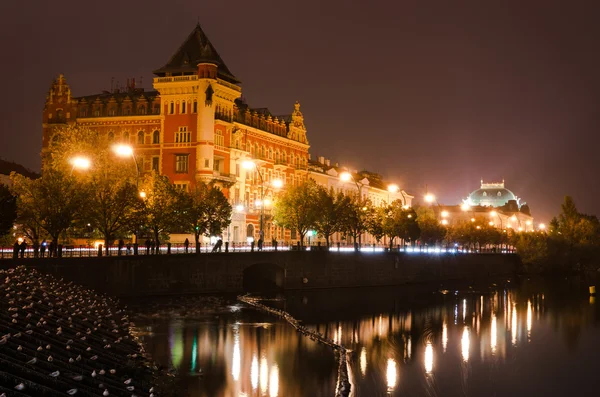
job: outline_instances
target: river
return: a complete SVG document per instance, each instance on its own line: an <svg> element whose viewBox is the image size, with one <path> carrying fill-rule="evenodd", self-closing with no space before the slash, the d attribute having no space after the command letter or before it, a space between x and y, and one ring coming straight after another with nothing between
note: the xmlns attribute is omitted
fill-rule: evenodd
<svg viewBox="0 0 600 397"><path fill-rule="evenodd" d="M352 396L543 396L598 395L600 391L600 309L583 284L570 280L541 281L512 279L458 284L290 292L263 303L286 310L306 326L323 333L328 338L352 351L348 362ZM335 396L338 377L338 355L329 348L301 335L286 322L237 302L231 297L203 298L145 304L137 324L148 352L156 362L174 372L178 395L198 397L243 396Z"/></svg>

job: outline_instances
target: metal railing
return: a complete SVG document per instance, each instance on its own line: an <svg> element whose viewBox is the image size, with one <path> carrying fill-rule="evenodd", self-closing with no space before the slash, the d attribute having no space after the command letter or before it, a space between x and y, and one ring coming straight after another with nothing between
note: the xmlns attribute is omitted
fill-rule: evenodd
<svg viewBox="0 0 600 397"><path fill-rule="evenodd" d="M20 250L16 251L11 247L0 248L0 259L61 257L70 258L85 258L107 256L132 256L190 254L207 254L223 252L297 251L301 250L312 251L327 251L326 245L319 243L309 243L300 249L299 243L285 242L279 242L276 246L270 242L259 248L257 244L241 243L223 243L220 248L214 244L200 243L197 251L194 241L187 246L183 243L166 243L159 246L127 244L121 247L117 246L111 246L107 249L101 246L79 245L58 245L52 254L48 248L28 246L24 251ZM391 248L387 245L377 244L364 244L359 248L360 252L368 253L385 252L402 252L420 254L440 254L449 253L472 254L500 253L504 254L517 252L513 247L484 247L476 249L452 246L448 247L440 246L431 247L423 246L408 246L397 245ZM356 250L353 244L340 243L336 242L331 244L329 248L329 252L352 252Z"/></svg>

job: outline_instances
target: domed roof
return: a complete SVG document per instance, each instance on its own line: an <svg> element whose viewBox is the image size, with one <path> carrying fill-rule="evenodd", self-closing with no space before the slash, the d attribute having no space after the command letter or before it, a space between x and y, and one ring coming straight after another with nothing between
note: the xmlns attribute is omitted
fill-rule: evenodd
<svg viewBox="0 0 600 397"><path fill-rule="evenodd" d="M506 204L510 200L515 200L518 204L518 199L514 194L514 193L504 187L504 182L500 183L483 183L482 180L481 187L470 194L467 200L470 205L475 206L479 205L483 206L500 207Z"/></svg>

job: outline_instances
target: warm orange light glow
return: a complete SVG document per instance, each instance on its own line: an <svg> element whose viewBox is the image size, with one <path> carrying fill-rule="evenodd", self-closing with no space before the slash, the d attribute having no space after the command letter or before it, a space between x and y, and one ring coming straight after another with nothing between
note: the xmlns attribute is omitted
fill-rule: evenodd
<svg viewBox="0 0 600 397"><path fill-rule="evenodd" d="M515 222L517 221L517 218L514 214L511 218L512 221Z"/></svg>
<svg viewBox="0 0 600 397"><path fill-rule="evenodd" d="M243 168L248 170L254 168L256 165L253 161L249 160L245 160L243 161L242 162L242 166Z"/></svg>
<svg viewBox="0 0 600 397"><path fill-rule="evenodd" d="M424 198L426 202L431 203L435 201L435 196L433 194L429 193L427 194L426 194Z"/></svg>
<svg viewBox="0 0 600 397"><path fill-rule="evenodd" d="M490 216L494 217L497 216L497 212L495 211L491 211L490 214Z"/></svg>
<svg viewBox="0 0 600 397"><path fill-rule="evenodd" d="M390 193L394 193L398 192L399 188L398 185L394 184L389 184L387 188Z"/></svg>
<svg viewBox="0 0 600 397"><path fill-rule="evenodd" d="M340 175L340 180L347 182L351 180L352 179L352 175L348 172L342 172Z"/></svg>
<svg viewBox="0 0 600 397"><path fill-rule="evenodd" d="M276 179L272 181L272 185L273 187L278 189L283 187L284 182L280 179Z"/></svg>
<svg viewBox="0 0 600 397"><path fill-rule="evenodd" d="M494 226L494 222L490 221L488 224L491 226Z"/></svg>
<svg viewBox="0 0 600 397"><path fill-rule="evenodd" d="M547 226L543 223L540 223L538 227L539 227L540 230L544 230L546 227Z"/></svg>
<svg viewBox="0 0 600 397"><path fill-rule="evenodd" d="M446 225L448 224L448 220L446 219L442 219L441 222L442 225Z"/></svg>
<svg viewBox="0 0 600 397"><path fill-rule="evenodd" d="M441 217L443 218L447 218L449 216L449 212L445 210L441 211Z"/></svg>
<svg viewBox="0 0 600 397"><path fill-rule="evenodd" d="M140 190L139 195L141 198L146 198L147 195L145 191L141 191Z"/></svg>
<svg viewBox="0 0 600 397"><path fill-rule="evenodd" d="M471 218L471 222L475 222L475 218Z"/></svg>
<svg viewBox="0 0 600 397"><path fill-rule="evenodd" d="M131 156L133 153L133 149L131 146L122 144L118 144L113 146L113 151L118 155L124 157Z"/></svg>
<svg viewBox="0 0 600 397"><path fill-rule="evenodd" d="M78 156L71 159L71 163L74 169L75 168L85 170L90 168L91 164L91 162L88 158L80 156Z"/></svg>
<svg viewBox="0 0 600 397"><path fill-rule="evenodd" d="M431 342L427 342L425 350L425 354L424 361L426 373L429 374L432 372L433 366L433 349L432 344Z"/></svg>
<svg viewBox="0 0 600 397"><path fill-rule="evenodd" d="M466 211L465 212L470 210L470 208L469 204L465 203L464 202L461 206L462 211Z"/></svg>

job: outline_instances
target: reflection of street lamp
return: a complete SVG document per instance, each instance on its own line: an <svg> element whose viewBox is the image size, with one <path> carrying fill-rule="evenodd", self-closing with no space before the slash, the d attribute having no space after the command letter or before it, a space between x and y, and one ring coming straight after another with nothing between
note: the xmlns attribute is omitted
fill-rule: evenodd
<svg viewBox="0 0 600 397"><path fill-rule="evenodd" d="M255 162L250 160L244 160L242 163L243 168L247 170L256 169L257 173L259 176L261 189L260 190L260 225L259 238L264 240L263 222L264 214L264 204L263 206L264 198L264 182L263 177ZM258 205L259 200L258 199L256 204Z"/></svg>
<svg viewBox="0 0 600 397"><path fill-rule="evenodd" d="M80 156L78 156L71 159L70 162L72 164L71 175L72 175L74 169L76 168L81 170L85 170L89 169L91 165L91 161L88 158Z"/></svg>
<svg viewBox="0 0 600 397"><path fill-rule="evenodd" d="M113 150L118 156L123 157L127 157L131 156L135 164L136 168L137 175L136 178L136 188L139 184L139 182L140 172L139 167L135 157L133 149L130 145L119 144L113 146Z"/></svg>

